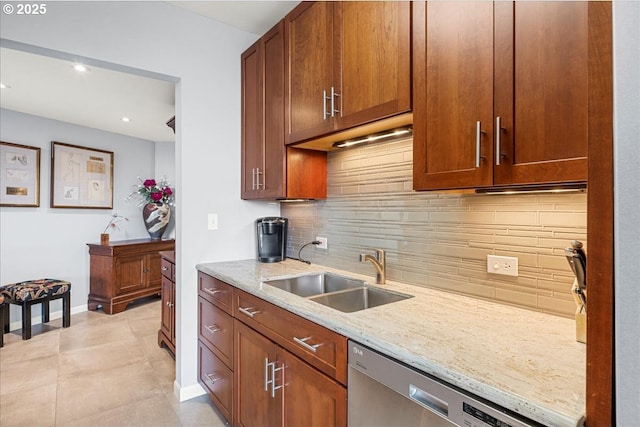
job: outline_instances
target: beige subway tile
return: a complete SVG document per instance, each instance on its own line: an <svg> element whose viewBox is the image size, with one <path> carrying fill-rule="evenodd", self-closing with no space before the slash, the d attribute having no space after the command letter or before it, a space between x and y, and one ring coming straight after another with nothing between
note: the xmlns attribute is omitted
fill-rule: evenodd
<svg viewBox="0 0 640 427"><path fill-rule="evenodd" d="M587 217L586 212L561 212L558 211L554 212L540 212L539 215L540 224L546 226L578 227L582 227L586 226L586 221Z"/></svg>
<svg viewBox="0 0 640 427"><path fill-rule="evenodd" d="M495 296L497 300L502 301L521 306L532 308L537 308L537 295L534 293L523 292L509 289L497 288L495 290Z"/></svg>

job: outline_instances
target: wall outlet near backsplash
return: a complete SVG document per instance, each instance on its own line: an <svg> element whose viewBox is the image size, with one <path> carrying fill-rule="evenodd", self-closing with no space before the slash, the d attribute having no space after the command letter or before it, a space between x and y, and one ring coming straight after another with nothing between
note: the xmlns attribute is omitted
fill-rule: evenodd
<svg viewBox="0 0 640 427"><path fill-rule="evenodd" d="M501 256L491 255L487 255L487 272L502 275L514 276L517 277L518 275L518 258L516 257Z"/></svg>
<svg viewBox="0 0 640 427"><path fill-rule="evenodd" d="M316 237L316 240L320 242L316 247L319 249L322 249L327 250L328 248L328 239L325 237Z"/></svg>

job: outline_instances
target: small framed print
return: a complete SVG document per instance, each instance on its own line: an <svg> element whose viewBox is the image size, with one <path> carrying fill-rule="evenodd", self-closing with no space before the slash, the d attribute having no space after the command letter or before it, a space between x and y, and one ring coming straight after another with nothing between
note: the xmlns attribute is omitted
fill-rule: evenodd
<svg viewBox="0 0 640 427"><path fill-rule="evenodd" d="M51 141L51 192L50 207L55 208L72 208L113 209L113 152Z"/></svg>
<svg viewBox="0 0 640 427"><path fill-rule="evenodd" d="M0 142L0 181L1 185L0 206L19 207L39 207L40 201L40 148L4 142Z"/></svg>

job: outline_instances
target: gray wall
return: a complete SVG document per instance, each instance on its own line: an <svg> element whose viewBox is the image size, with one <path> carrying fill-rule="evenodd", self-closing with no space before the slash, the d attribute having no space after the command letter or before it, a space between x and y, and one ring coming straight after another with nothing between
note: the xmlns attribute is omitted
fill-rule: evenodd
<svg viewBox="0 0 640 427"><path fill-rule="evenodd" d="M0 283L4 284L44 277L51 277L69 280L72 284L71 302L73 313L86 310L89 287L88 242L97 243L113 212L126 216L130 221L119 223L119 230L111 230L111 240L119 240L148 237L137 204L126 199L131 190L131 185L137 182L137 176L153 176L155 155L153 142L3 109L0 112L0 136L3 141L41 148L40 187L40 207L34 208L0 207ZM55 141L114 152L114 183L113 210L50 208L50 142ZM15 328L20 328L20 307L11 306L11 319ZM52 302L52 311L61 310L61 301ZM40 307L35 305L33 315L38 316Z"/></svg>
<svg viewBox="0 0 640 427"><path fill-rule="evenodd" d="M640 235L640 188L638 173L640 169L640 3L635 1L613 1L614 21L614 177L615 199L615 307L616 399L617 425L622 427L638 425L638 414L640 410L640 264L640 247L637 242Z"/></svg>

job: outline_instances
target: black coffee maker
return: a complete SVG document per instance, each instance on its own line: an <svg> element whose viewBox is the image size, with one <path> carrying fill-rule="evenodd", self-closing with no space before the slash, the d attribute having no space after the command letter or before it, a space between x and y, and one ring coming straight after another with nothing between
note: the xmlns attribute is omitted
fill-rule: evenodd
<svg viewBox="0 0 640 427"><path fill-rule="evenodd" d="M286 257L286 249L288 222L287 218L277 217L265 217L256 219L257 256L259 261L265 263L270 263L283 261Z"/></svg>

